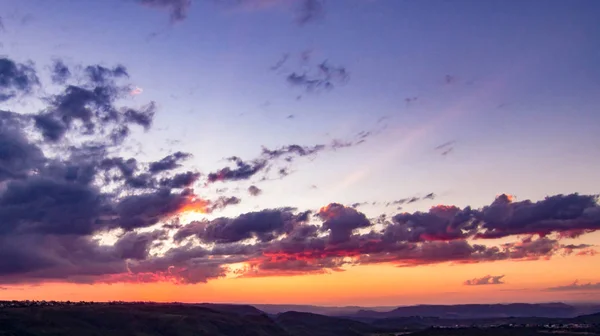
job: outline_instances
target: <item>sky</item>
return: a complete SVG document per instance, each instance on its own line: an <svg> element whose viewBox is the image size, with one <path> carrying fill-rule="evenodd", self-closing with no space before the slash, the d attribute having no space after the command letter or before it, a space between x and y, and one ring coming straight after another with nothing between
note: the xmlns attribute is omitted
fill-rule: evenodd
<svg viewBox="0 0 600 336"><path fill-rule="evenodd" d="M600 219L598 168L600 164L600 28L597 23L600 2L592 0L505 1L301 0L193 0L16 1L0 0L0 299L111 300L348 305L404 305L426 303L600 301L600 271L591 266L599 263Z"/></svg>

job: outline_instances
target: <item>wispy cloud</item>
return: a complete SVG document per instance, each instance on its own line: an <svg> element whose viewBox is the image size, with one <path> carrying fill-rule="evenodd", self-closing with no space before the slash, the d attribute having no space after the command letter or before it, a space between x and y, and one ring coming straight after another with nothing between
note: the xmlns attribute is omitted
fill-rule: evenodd
<svg viewBox="0 0 600 336"><path fill-rule="evenodd" d="M600 291L600 282L594 283L590 282L586 283L580 283L579 280L575 280L573 283L566 285L559 286L546 288L547 291Z"/></svg>

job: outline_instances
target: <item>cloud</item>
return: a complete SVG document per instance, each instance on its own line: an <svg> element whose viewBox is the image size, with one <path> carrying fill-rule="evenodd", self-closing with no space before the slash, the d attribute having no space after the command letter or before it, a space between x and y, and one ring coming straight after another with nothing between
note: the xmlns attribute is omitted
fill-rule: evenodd
<svg viewBox="0 0 600 336"><path fill-rule="evenodd" d="M430 193L422 197L413 196L413 197L404 198L385 203L386 208L387 207L392 206L397 206L407 204L411 204L419 201L426 200L434 200L436 196L434 193Z"/></svg>
<svg viewBox="0 0 600 336"><path fill-rule="evenodd" d="M311 156L325 149L324 145L307 146L293 145L288 145L275 150L271 150L267 148L263 148L260 156L252 161L245 161L238 157L234 156L226 159L235 164L234 168L228 167L222 168L215 172L208 174L208 183L220 181L234 181L250 179L260 172L269 170L272 166L273 162L284 156L286 162L292 162L295 157Z"/></svg>
<svg viewBox="0 0 600 336"><path fill-rule="evenodd" d="M45 140L56 143L62 140L66 133L78 133L78 135L87 137L100 136L111 139L114 144L120 144L128 137L130 124L136 124L148 129L150 121L154 114L154 103L149 104L141 109L128 108L116 108L115 103L129 92L129 85L121 83L122 79L129 77L126 68L120 65L115 66L112 69L97 65L83 67L85 82L78 85L65 83L61 93L49 97L49 106L33 117L35 126L41 133ZM66 81L69 77L61 69L62 65L55 61L52 71L52 78L55 83Z"/></svg>
<svg viewBox="0 0 600 336"><path fill-rule="evenodd" d="M271 241L281 234L292 230L294 226L309 219L307 213L294 214L290 209L284 208L282 209L273 209L265 210L243 214L236 218L220 218L210 221L199 221L191 223L183 227L175 234L174 239L180 241L189 237L194 236L206 243L231 243L243 241L251 238L255 238L263 242Z"/></svg>
<svg viewBox="0 0 600 336"><path fill-rule="evenodd" d="M143 89L138 87L136 87L130 91L130 95L134 96L143 93Z"/></svg>
<svg viewBox="0 0 600 336"><path fill-rule="evenodd" d="M186 19L191 6L192 0L136 0L141 4L145 6L166 10L170 12L170 17L172 22L182 21Z"/></svg>
<svg viewBox="0 0 600 336"><path fill-rule="evenodd" d="M329 145L321 144L310 146L301 146L296 144L288 145L275 149L270 149L263 147L260 155L255 159L246 161L236 156L229 157L226 160L234 163L234 167L224 167L208 174L207 179L207 183L248 180L260 173L269 173L275 166L274 165L278 163L290 165L298 157L310 157L327 150L331 151L341 148L338 144L339 142L334 140ZM279 177L284 177L288 175L290 168L286 166L275 167ZM358 141L349 141L344 147L349 147L358 145L364 141L364 138ZM268 178L263 175L263 180Z"/></svg>
<svg viewBox="0 0 600 336"><path fill-rule="evenodd" d="M476 220L480 223L476 238L500 238L512 235L525 234L537 234L544 236L554 232L566 233L575 230L596 230L600 228L600 208L598 204L598 195L585 195L571 194L550 196L538 202L524 201L516 202L506 195L501 195L490 205L477 212Z"/></svg>
<svg viewBox="0 0 600 336"><path fill-rule="evenodd" d="M317 215L323 220L322 231L329 231L329 242L333 244L347 242L352 234L356 229L369 227L373 224L368 220L364 214L357 211L353 208L344 206L336 203L332 203L320 209Z"/></svg>
<svg viewBox="0 0 600 336"><path fill-rule="evenodd" d="M62 60L57 59L53 61L51 73L51 78L53 83L59 84L63 84L67 82L70 78L72 74L69 68L64 63Z"/></svg>
<svg viewBox="0 0 600 336"><path fill-rule="evenodd" d="M303 25L312 22L317 21L323 18L325 13L325 0L302 0L299 5L297 11L297 15L296 19L298 24Z"/></svg>
<svg viewBox="0 0 600 336"><path fill-rule="evenodd" d="M197 173L170 174L185 154L176 154L148 164L139 162L135 159L119 156L119 145L129 137L128 127L133 123L149 129L154 115L154 105L140 109L116 105L118 99L128 92L128 85L120 82L129 76L122 65L111 68L95 65L81 67L84 76L74 82L69 70L60 62L55 60L49 68L49 79L58 87L58 93L42 101L48 104L36 113L22 114L0 110L0 223L0 259L5 260L0 267L0 283L56 281L88 282L128 273L128 262L139 262L150 257L149 251L166 239L162 232L143 233L136 230L165 222L184 209L192 209L203 201L186 188L199 177ZM34 92L33 87L40 84L37 71L32 65L23 65L8 59L2 59L0 69L5 80L0 86L3 95L13 97L21 96L26 97ZM95 238L96 234L116 231L125 233L113 246L103 245ZM217 204L231 204L231 199Z"/></svg>
<svg viewBox="0 0 600 336"><path fill-rule="evenodd" d="M241 201L240 199L234 196L229 197L221 196L220 197L213 201L209 202L209 207L207 208L207 212L210 213L224 208L232 205L236 205L242 202Z"/></svg>
<svg viewBox="0 0 600 336"><path fill-rule="evenodd" d="M234 156L228 159L233 165L202 176L184 165L190 154L179 151L146 162L125 155L120 146L130 140L129 127L151 128L156 111L154 103L138 108L122 105L130 91L127 70L122 66L107 67L96 65L74 67L83 71L83 76L63 76L60 80L52 79L56 67L46 67L50 75L40 76L34 66L26 69L8 59L9 68L30 72L25 82L33 85L29 78L49 78L56 91L39 110L24 114L0 110L0 261L0 284L10 284L61 281L82 283L147 282L200 283L229 274L234 263L239 276L266 276L337 272L354 265L385 263L400 267L412 267L442 263L478 263L502 260L541 260L572 254L591 253L591 246L561 242L600 229L600 208L595 195L554 195L539 201L517 201L508 195L500 195L491 204L480 209L439 205L428 210L378 217L373 221L353 207L331 202L314 214L290 207L258 210L231 217L220 217L184 223L177 219L186 212L209 213L237 204L242 200L234 196L223 196L210 200L196 195L192 187L202 182L246 180L271 171L288 173L290 165L299 157L309 157L340 148L336 143L311 146L288 145L273 149L264 148L256 159L247 161ZM25 98L37 91L29 90L17 74L0 87L4 92ZM336 142L357 144L372 133L362 132L350 141ZM403 204L436 197L432 194L404 199ZM117 241L107 245L98 235L113 237ZM489 239L484 246L477 239ZM493 238L504 238L501 244Z"/></svg>
<svg viewBox="0 0 600 336"><path fill-rule="evenodd" d="M4 102L17 97L31 94L35 88L39 86L40 82L35 69L33 63L23 64L4 57L0 57L0 102Z"/></svg>
<svg viewBox="0 0 600 336"><path fill-rule="evenodd" d="M547 288L545 289L548 291L595 291L600 290L600 282L594 283L591 282L587 283L581 283L577 280L576 279L573 283L566 285Z"/></svg>
<svg viewBox="0 0 600 336"><path fill-rule="evenodd" d="M440 150L445 149L451 146L456 142L455 140L451 140L435 147L434 149L436 150Z"/></svg>
<svg viewBox="0 0 600 336"><path fill-rule="evenodd" d="M269 68L274 71L275 71L279 69L286 63L290 56L289 53L286 53L282 55L282 56L274 65Z"/></svg>
<svg viewBox="0 0 600 336"><path fill-rule="evenodd" d="M452 152L454 150L454 146L456 142L457 141L453 140L444 143L435 147L434 150L439 152L441 154L439 155L445 156Z"/></svg>
<svg viewBox="0 0 600 336"><path fill-rule="evenodd" d="M257 196L261 194L262 192L263 191L259 188L253 185L252 184L249 188L248 186L248 193L253 196Z"/></svg>
<svg viewBox="0 0 600 336"><path fill-rule="evenodd" d="M166 232L161 230L155 230L157 231L139 233L135 232L129 232L122 236L114 245L116 253L120 258L125 259L144 260L148 258L150 250L158 242L167 238Z"/></svg>
<svg viewBox="0 0 600 336"><path fill-rule="evenodd" d="M176 174L176 175L172 177L164 178L160 181L160 187L166 187L174 189L181 188L185 188L189 187L197 181L200 177L200 173L188 171L188 172Z"/></svg>
<svg viewBox="0 0 600 336"><path fill-rule="evenodd" d="M320 20L324 17L325 9L325 0L294 0L290 1L282 0L206 0L229 7L246 9L247 10L265 10L291 3L295 5L296 22L301 25ZM183 21L187 18L192 5L192 0L135 0L143 6L165 10L170 13L170 18L172 23Z"/></svg>
<svg viewBox="0 0 600 336"><path fill-rule="evenodd" d="M506 275L502 275L496 276L487 275L483 277L471 279L464 282L464 285L470 286L487 285L498 285L506 283L502 280L505 276Z"/></svg>
<svg viewBox="0 0 600 336"><path fill-rule="evenodd" d="M149 163L149 172L154 173L161 172L175 169L181 166L180 162L192 156L188 153L179 152L175 153L167 156L158 161Z"/></svg>
<svg viewBox="0 0 600 336"><path fill-rule="evenodd" d="M297 86L303 88L305 91L310 92L333 89L336 85L345 84L349 79L349 74L345 67L338 67L331 65L325 60L309 73L302 72L304 73L293 72L287 75L286 79L287 83L293 86Z"/></svg>

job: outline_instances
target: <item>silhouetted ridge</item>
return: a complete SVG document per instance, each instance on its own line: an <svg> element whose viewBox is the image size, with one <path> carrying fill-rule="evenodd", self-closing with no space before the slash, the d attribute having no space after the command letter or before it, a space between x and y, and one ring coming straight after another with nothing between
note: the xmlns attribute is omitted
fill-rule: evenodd
<svg viewBox="0 0 600 336"><path fill-rule="evenodd" d="M232 304L222 304L206 303L202 303L197 305L198 306L211 309L216 311L235 314L240 315L265 315L266 313L260 310L255 307L250 305Z"/></svg>
<svg viewBox="0 0 600 336"><path fill-rule="evenodd" d="M341 318L333 317L302 312L292 312L279 313L275 318L275 321L293 336L336 336L340 335L349 336L359 336L381 332L385 332L385 329L373 326L362 322Z"/></svg>

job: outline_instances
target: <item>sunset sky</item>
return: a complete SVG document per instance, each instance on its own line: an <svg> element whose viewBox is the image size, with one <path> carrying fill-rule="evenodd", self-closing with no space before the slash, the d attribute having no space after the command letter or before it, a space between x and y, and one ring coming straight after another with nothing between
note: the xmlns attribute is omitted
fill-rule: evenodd
<svg viewBox="0 0 600 336"><path fill-rule="evenodd" d="M430 303L537 302L586 302L600 300L600 255L596 250L600 240L600 109L600 2L593 0L451 1L355 0L186 0L18 1L0 0L0 299L123 300L385 306Z"/></svg>

